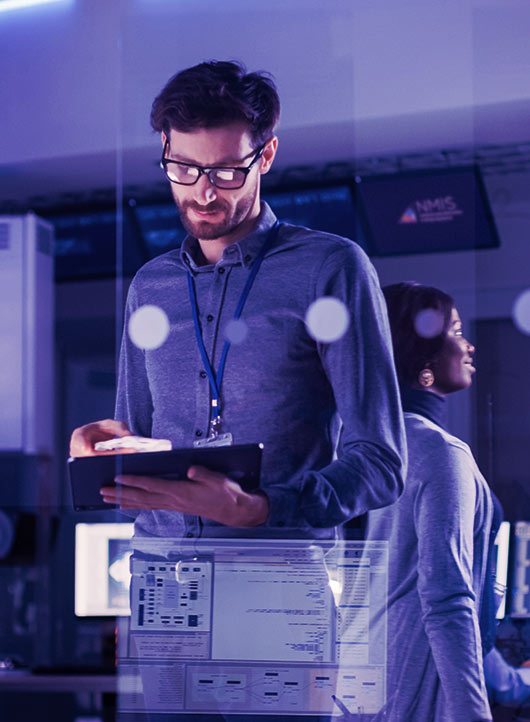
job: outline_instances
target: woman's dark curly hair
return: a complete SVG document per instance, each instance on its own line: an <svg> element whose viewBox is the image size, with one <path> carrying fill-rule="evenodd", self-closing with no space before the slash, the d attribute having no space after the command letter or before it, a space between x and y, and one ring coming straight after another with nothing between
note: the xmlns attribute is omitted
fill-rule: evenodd
<svg viewBox="0 0 530 722"><path fill-rule="evenodd" d="M435 367L437 359L444 345L447 332L450 326L451 314L455 304L451 296L436 288L427 286L414 282L402 282L386 286L382 289L386 300L391 330L396 368L400 385L417 385L418 375L422 369ZM418 313L430 310L440 313L440 325L436 330L435 335L419 335L418 330Z"/></svg>

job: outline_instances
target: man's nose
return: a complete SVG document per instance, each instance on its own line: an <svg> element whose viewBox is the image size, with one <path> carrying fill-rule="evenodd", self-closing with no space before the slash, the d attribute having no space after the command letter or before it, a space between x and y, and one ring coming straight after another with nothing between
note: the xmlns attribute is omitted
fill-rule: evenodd
<svg viewBox="0 0 530 722"><path fill-rule="evenodd" d="M206 205L216 200L217 195L215 186L210 182L205 172L203 173L197 182L194 187L195 191L195 198L196 202L202 205Z"/></svg>

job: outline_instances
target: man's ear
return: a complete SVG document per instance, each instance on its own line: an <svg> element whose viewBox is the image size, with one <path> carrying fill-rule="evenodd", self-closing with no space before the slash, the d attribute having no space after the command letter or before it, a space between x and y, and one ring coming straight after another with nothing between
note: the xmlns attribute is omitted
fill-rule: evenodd
<svg viewBox="0 0 530 722"><path fill-rule="evenodd" d="M167 137L164 131L162 131L161 134L161 138L162 146L164 146L166 142L167 138Z"/></svg>
<svg viewBox="0 0 530 722"><path fill-rule="evenodd" d="M273 136L267 144L262 156L260 160L260 166L259 168L260 174L264 174L268 172L274 160L276 153L278 145L278 140L277 136Z"/></svg>

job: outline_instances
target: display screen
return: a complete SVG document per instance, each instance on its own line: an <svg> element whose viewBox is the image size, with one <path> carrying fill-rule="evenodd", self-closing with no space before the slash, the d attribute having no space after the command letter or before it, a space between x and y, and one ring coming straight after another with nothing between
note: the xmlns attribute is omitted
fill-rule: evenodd
<svg viewBox="0 0 530 722"><path fill-rule="evenodd" d="M186 236L186 232L180 220L176 205L172 202L156 203L143 205L139 204L133 208L140 231L149 259L161 254L179 247Z"/></svg>
<svg viewBox="0 0 530 722"><path fill-rule="evenodd" d="M159 255L180 247L186 235L176 206L172 200L147 203L130 200L119 217L115 208L69 210L52 212L44 215L55 227L55 276L58 281L78 280L121 275L131 278L145 262ZM328 232L355 240L366 249L360 233L350 185L344 184L302 189L288 189L264 194L264 198L281 221Z"/></svg>
<svg viewBox="0 0 530 722"><path fill-rule="evenodd" d="M508 583L509 545L510 539L510 522L503 521L500 526L496 536L494 545L495 553L495 576L494 587L496 602L496 618L500 620L504 618L506 611L506 595Z"/></svg>
<svg viewBox="0 0 530 722"><path fill-rule="evenodd" d="M119 712L127 716L147 711L154 720L159 714L181 716L192 721L197 713L206 715L243 714L259 721L262 715L277 715L278 720L297 715L329 715L353 708L371 716L380 710L386 699L386 594L388 579L388 543L327 540L197 539L135 537L131 566L131 617L118 620L118 671L122 693L117 701ZM366 715L350 714L351 719Z"/></svg>
<svg viewBox="0 0 530 722"><path fill-rule="evenodd" d="M264 192L263 197L269 204L280 221L286 222L347 237L365 247L359 232L355 208L350 187L345 184L335 186L275 192Z"/></svg>
<svg viewBox="0 0 530 722"><path fill-rule="evenodd" d="M75 534L75 614L79 617L126 616L130 614L129 589L131 577L129 559L131 555L130 540L133 534L133 524L117 522L76 523Z"/></svg>
<svg viewBox="0 0 530 722"><path fill-rule="evenodd" d="M106 277L119 275L132 276L147 259L141 243L138 238L127 211L119 220L115 209L73 211L45 216L55 227L55 276L57 281L78 280L97 277ZM117 254L118 247L122 252Z"/></svg>
<svg viewBox="0 0 530 722"><path fill-rule="evenodd" d="M378 256L466 250L495 247L500 244L480 174L474 166L449 169L418 171L388 175L357 178L357 200L371 252Z"/></svg>
<svg viewBox="0 0 530 722"><path fill-rule="evenodd" d="M530 618L530 521L517 521L512 526L508 596L508 609L510 616L517 618Z"/></svg>

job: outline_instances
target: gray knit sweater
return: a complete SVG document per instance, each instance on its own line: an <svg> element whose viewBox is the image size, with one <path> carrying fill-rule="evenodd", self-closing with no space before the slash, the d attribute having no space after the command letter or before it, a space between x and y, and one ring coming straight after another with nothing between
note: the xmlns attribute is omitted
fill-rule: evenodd
<svg viewBox="0 0 530 722"><path fill-rule="evenodd" d="M478 618L485 581L489 538L493 507L489 489L477 466L467 445L424 417L406 412L405 417L408 444L409 466L404 493L395 505L369 512L368 539L389 539L387 704L375 720L393 722L468 722L491 719L484 680L482 652ZM377 615L375 624L380 643L384 643L382 615Z"/></svg>
<svg viewBox="0 0 530 722"><path fill-rule="evenodd" d="M273 535L332 536L334 527L373 508L394 502L401 490L405 441L385 306L374 269L363 251L348 239L283 223L275 245L267 251L241 316L249 333L242 343L230 346L221 390L224 430L232 432L234 443L264 443L261 487L270 501L270 516L265 525L244 530L244 535ZM171 331L163 346L147 351L139 350L125 333L121 349L116 418L125 421L136 434L170 439L174 447L190 447L195 439L207 435L210 409L210 389L196 341L188 291L188 269L193 275L197 292L200 319L206 350L217 370L227 324L231 320L251 266L276 219L269 207L265 203L253 232L227 248L218 264L197 265L197 241L188 236L181 249L169 252L144 265L130 285L125 323L134 311L145 304L155 304L167 314ZM206 519L164 511L143 511L136 520L136 533L149 536L234 536L242 533ZM350 314L350 324L342 337L331 343L316 342L306 331L305 316L310 304L325 295L341 300ZM339 445L339 415L343 425ZM338 445L338 459L332 459Z"/></svg>

